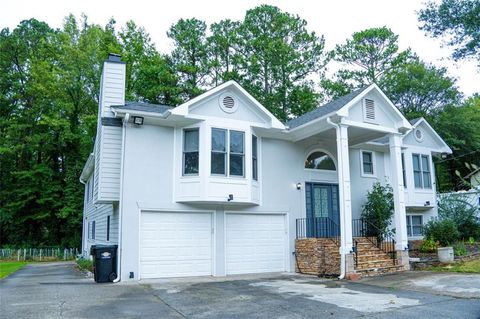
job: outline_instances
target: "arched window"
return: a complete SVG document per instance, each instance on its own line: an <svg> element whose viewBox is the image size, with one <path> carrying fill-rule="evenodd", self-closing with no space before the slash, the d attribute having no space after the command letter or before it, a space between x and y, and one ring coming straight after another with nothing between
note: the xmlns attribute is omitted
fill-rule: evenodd
<svg viewBox="0 0 480 319"><path fill-rule="evenodd" d="M308 156L305 162L305 168L311 169L315 169L328 170L334 171L337 169L333 160L329 155L324 152L320 151L315 151Z"/></svg>

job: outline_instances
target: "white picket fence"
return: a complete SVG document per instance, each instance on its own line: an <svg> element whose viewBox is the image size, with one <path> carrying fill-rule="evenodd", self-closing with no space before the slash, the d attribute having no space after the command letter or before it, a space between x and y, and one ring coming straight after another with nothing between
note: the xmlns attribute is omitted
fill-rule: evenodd
<svg viewBox="0 0 480 319"><path fill-rule="evenodd" d="M70 260L74 259L79 253L78 248L26 248L18 249L4 248L0 250L0 260L32 261L49 261Z"/></svg>

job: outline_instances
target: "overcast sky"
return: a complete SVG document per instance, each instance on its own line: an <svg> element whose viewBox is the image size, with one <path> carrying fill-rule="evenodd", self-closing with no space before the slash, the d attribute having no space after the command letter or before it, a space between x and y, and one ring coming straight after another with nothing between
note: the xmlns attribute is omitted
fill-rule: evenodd
<svg viewBox="0 0 480 319"><path fill-rule="evenodd" d="M324 1L318 0L265 0L261 1L253 0L196 0L151 1L141 0L130 1L74 0L29 0L3 0L0 12L0 28L8 27L12 29L22 20L33 17L46 22L53 27L61 27L63 18L71 12L78 17L84 12L89 18L89 22L105 25L109 18L114 17L119 28L129 20L134 20L136 24L145 27L161 52L168 53L173 46L166 35L167 29L179 19L195 17L210 23L223 19L242 20L246 10L265 3L277 6L283 10L298 15L307 21L309 30L325 36L327 49L331 49L337 44L345 41L353 32L372 27L387 26L398 35L401 49L411 48L424 60L439 66L447 67L451 76L457 78L459 87L467 96L480 91L480 75L475 61L455 63L448 58L451 52L450 48L442 48L440 41L426 37L418 28L419 23L416 14L424 1L416 0L333 0Z"/></svg>

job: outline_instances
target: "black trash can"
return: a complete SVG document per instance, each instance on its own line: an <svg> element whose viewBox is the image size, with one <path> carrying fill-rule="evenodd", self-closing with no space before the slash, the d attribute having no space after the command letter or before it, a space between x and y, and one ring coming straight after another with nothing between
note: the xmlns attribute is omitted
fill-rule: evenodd
<svg viewBox="0 0 480 319"><path fill-rule="evenodd" d="M97 283L112 282L117 278L116 270L117 268L117 245L91 245L90 253L93 257L94 279Z"/></svg>

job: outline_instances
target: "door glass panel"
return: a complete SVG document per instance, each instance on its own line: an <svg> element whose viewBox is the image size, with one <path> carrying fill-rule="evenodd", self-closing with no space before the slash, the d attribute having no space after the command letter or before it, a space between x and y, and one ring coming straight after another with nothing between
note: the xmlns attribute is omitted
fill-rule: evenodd
<svg viewBox="0 0 480 319"><path fill-rule="evenodd" d="M314 197L313 207L314 209L314 217L328 217L328 189L325 187L314 187L313 193Z"/></svg>

